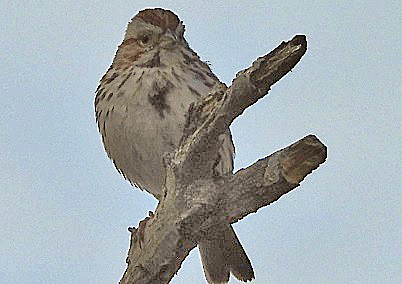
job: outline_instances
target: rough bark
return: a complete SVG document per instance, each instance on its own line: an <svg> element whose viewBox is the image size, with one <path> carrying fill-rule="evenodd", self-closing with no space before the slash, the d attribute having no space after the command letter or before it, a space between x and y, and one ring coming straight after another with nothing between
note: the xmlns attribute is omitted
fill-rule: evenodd
<svg viewBox="0 0 402 284"><path fill-rule="evenodd" d="M305 36L298 35L288 42L284 42L271 52L255 61L249 69L239 72L229 88L219 87L208 97L197 105L190 107L187 128L180 147L176 153L166 157L166 172L165 195L160 201L155 213L142 222L139 229L131 228L131 239L127 262L127 268L120 283L168 283L179 269L183 260L195 246L197 242L210 227L225 220L234 223L260 208L268 205L298 186L302 180L326 160L326 147L312 134L281 150L256 162L247 168L226 177L215 177L213 170L214 157L217 155L220 144L219 137L245 109L267 94L271 86L291 70L306 52L307 44Z"/></svg>

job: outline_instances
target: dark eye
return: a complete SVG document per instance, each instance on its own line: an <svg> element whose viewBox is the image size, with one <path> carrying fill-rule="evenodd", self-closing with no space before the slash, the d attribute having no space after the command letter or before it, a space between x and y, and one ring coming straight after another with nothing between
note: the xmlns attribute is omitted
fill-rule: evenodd
<svg viewBox="0 0 402 284"><path fill-rule="evenodd" d="M150 39L149 35L145 34L143 35L142 35L140 39L141 43L145 45L145 44L149 43Z"/></svg>

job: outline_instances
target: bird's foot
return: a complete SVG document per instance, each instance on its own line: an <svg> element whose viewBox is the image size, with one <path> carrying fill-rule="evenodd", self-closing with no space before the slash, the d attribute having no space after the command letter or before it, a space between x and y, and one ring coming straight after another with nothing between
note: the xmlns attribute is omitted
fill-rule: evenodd
<svg viewBox="0 0 402 284"><path fill-rule="evenodd" d="M152 217L153 219L154 213L151 211L148 212L148 218L147 216L144 220L140 221L137 232L138 240L139 244L139 248L141 249L144 243L144 236L146 224Z"/></svg>

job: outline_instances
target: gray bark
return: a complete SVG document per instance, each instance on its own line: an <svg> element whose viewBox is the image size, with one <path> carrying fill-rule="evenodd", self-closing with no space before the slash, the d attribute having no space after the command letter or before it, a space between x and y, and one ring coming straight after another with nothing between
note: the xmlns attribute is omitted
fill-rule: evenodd
<svg viewBox="0 0 402 284"><path fill-rule="evenodd" d="M255 212L260 208L268 205L298 186L302 180L326 160L326 147L314 135L309 135L289 146L256 162L247 168L226 177L214 176L213 165L220 146L219 137L245 109L267 94L271 86L291 70L306 52L307 46L305 36L298 35L288 42L284 42L270 53L256 60L249 69L239 72L229 88L218 88L202 102L190 108L187 127L179 149L173 154L166 157L166 172L165 195L160 201L154 214L141 222L140 229L131 228L131 239L127 262L127 268L120 283L168 283L179 269L183 261L210 226L224 222L235 223L249 214Z"/></svg>

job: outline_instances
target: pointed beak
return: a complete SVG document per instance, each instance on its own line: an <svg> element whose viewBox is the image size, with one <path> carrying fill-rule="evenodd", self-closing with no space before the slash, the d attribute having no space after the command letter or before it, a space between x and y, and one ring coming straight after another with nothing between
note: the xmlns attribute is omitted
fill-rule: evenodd
<svg viewBox="0 0 402 284"><path fill-rule="evenodd" d="M177 42L177 37L175 33L169 30L165 30L167 31L161 36L161 40L160 45L161 46L165 48L170 48L174 46Z"/></svg>

